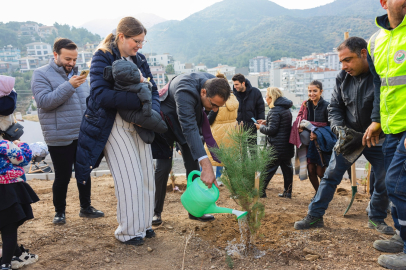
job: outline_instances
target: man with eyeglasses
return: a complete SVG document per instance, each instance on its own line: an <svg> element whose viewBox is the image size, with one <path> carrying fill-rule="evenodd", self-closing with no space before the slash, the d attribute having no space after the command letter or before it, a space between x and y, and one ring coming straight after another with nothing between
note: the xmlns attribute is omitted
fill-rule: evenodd
<svg viewBox="0 0 406 270"><path fill-rule="evenodd" d="M156 192L155 199L156 203L154 212L153 225L158 225L162 223L161 216L165 196L168 177L172 167L173 144L177 142L181 151L187 175L194 170L199 170L201 165L202 170L200 179L210 188L214 184L218 187L211 163L206 153L201 137L202 136L207 139L213 139L210 130L210 124L204 111L218 111L219 107L222 107L229 98L231 90L227 81L221 78L217 78L209 73L192 73L190 74L183 74L176 77L170 82L166 96L161 96L161 108L162 114L169 128L165 134L160 134L156 136L152 146L154 158L157 158L155 174ZM215 219L212 215L205 215L201 217L195 217L190 214L188 218L205 222ZM210 134L206 134L208 129Z"/></svg>

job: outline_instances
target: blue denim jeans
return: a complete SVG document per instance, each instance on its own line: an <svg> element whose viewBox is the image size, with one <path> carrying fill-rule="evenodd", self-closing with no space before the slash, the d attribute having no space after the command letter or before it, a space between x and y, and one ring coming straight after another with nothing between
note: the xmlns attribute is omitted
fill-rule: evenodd
<svg viewBox="0 0 406 270"><path fill-rule="evenodd" d="M221 177L223 169L223 167L221 166L217 166L216 169L216 179L220 177Z"/></svg>
<svg viewBox="0 0 406 270"><path fill-rule="evenodd" d="M317 193L314 199L310 204L308 214L317 217L321 217L324 215L327 208L333 197L337 187L340 184L344 174L348 168L350 168L352 164L345 159L342 155L337 155L334 150L329 164L322 179ZM374 184L374 192L371 197L369 217L371 219L379 221L383 221L387 216L387 210L389 202L385 182L385 177L384 156L382 150L382 146L376 146L370 148L366 147L362 153L370 163L374 170L375 179Z"/></svg>
<svg viewBox="0 0 406 270"><path fill-rule="evenodd" d="M391 210L396 229L400 232L400 235L404 242L404 251L406 254L406 150L404 144L406 137L406 131L398 134L388 134L383 145L383 151L385 159L385 168L387 172L385 180L389 197L394 206Z"/></svg>

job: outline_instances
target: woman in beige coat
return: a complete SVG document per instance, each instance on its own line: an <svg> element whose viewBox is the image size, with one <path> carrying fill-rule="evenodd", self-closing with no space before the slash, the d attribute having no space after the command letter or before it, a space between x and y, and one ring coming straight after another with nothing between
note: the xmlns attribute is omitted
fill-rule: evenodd
<svg viewBox="0 0 406 270"><path fill-rule="evenodd" d="M237 126L237 118L239 103L236 97L231 93L230 97L227 101L224 106L220 107L216 115L213 111L210 112L208 118L215 118L214 122L212 122L211 127L212 134L218 145L222 144L226 146L230 141L228 133L231 129L235 129ZM205 149L208 156L213 166L217 166L216 174L216 178L219 185L223 184L218 180L222 173L223 165L213 160L211 155L206 144L205 145ZM215 77L227 79L225 75L218 72Z"/></svg>

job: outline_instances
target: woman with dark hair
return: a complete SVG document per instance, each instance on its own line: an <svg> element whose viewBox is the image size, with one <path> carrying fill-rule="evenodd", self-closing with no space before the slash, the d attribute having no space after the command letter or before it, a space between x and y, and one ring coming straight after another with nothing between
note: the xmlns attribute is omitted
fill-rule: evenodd
<svg viewBox="0 0 406 270"><path fill-rule="evenodd" d="M135 130L134 125L122 119L117 110L140 110L143 105L136 93L128 91L114 91L114 82L108 81L103 78L103 73L106 67L111 66L114 61L124 59L137 65L141 74L141 82L152 83L152 109L160 113L160 104L157 88L144 55L138 52L145 42L146 29L138 20L132 17L126 17L121 19L115 31L107 36L101 43L94 55L91 62L90 75L91 92L87 102L87 109L81 125L77 158L77 165L76 178L80 184L86 184L86 178L93 168L97 167L104 154L114 179L115 189L117 200L117 219L119 224L114 236L123 243L133 245L143 245L144 237L151 238L156 235L151 226L154 206L154 194L155 190L153 161L150 143L146 144Z"/></svg>
<svg viewBox="0 0 406 270"><path fill-rule="evenodd" d="M299 132L300 136L300 141L299 143L292 141L292 133L291 137L290 142L298 146L297 158L300 158L301 153L303 153L302 157L306 156L308 159L300 159L300 169L303 169L303 161L307 160L307 172L311 183L317 193L319 185L319 178L322 178L330 160L331 152L323 152L317 145L317 136L313 131L318 127L329 126L328 117L328 112L327 108L330 103L322 98L323 88L321 81L313 80L308 86L308 100L303 102L296 120L293 125L292 132L295 133ZM318 154L314 156L310 156L307 152L310 141L313 141L316 146ZM307 178L306 173L301 170L300 179L303 180Z"/></svg>

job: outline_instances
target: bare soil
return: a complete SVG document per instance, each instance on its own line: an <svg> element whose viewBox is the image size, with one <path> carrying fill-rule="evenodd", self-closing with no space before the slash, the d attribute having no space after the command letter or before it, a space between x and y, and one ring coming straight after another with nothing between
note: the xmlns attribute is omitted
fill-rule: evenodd
<svg viewBox="0 0 406 270"><path fill-rule="evenodd" d="M92 185L92 205L105 212L105 217L97 219L85 219L78 216L79 210L78 195L75 180L72 179L68 193L67 224L58 227L52 224L54 213L52 201L52 181L34 180L28 182L38 194L41 201L33 205L35 219L25 223L19 230L19 242L41 257L38 262L24 268L30 269L182 269L183 260L185 269L271 269L381 269L377 263L377 257L381 254L372 247L373 240L391 238L368 228L365 209L368 202L368 197L361 186L349 214L343 217L343 213L350 201L351 189L349 180L343 180L325 215L325 228L297 232L293 227L294 222L303 218L307 212L307 208L314 191L309 181L302 182L294 178L293 199L278 198L277 194L283 190L282 176L277 175L272 180L267 191L268 198L260 200L265 204L266 214L256 241L256 246L267 254L260 259L248 258L232 258L225 255L225 248L232 239L240 239L238 223L233 215L215 214L216 220L208 223L189 220L186 211L180 203L181 192L173 192L170 183L165 203L165 209L162 217L165 223L155 228L157 238L147 239L143 246L137 247L124 245L115 239L114 232L117 226L116 215L116 201L112 176L94 177ZM217 204L226 207L238 208L225 187L220 187L221 196ZM176 184L182 191L185 187L185 177L177 177ZM318 259L310 261L304 257L310 253L320 255ZM389 216L386 222L394 224Z"/></svg>

